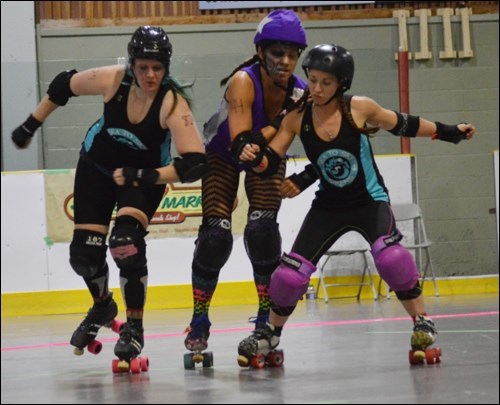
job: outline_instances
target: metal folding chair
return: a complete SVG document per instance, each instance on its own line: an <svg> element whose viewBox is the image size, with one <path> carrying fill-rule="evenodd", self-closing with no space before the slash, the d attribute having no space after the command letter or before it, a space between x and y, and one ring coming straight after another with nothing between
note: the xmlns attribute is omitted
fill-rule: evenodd
<svg viewBox="0 0 500 405"><path fill-rule="evenodd" d="M404 237L400 243L407 249L415 252L415 259L421 275L421 284L423 290L425 281L427 277L428 270L430 270L430 277L433 283L435 295L439 298L439 293L432 261L430 253L430 247L432 243L429 239L426 232L424 220L420 207L414 203L407 203L403 204L393 204L392 208L397 225L399 230L403 233ZM379 283L378 293L380 294L381 283Z"/></svg>
<svg viewBox="0 0 500 405"><path fill-rule="evenodd" d="M367 243L365 247L334 248L334 247L325 253L322 259L322 264L318 267L320 268L319 277L319 282L317 286L316 294L318 294L320 287L322 286L325 303L328 303L329 299L327 289L331 287L359 286L358 290L356 295L336 297L334 298L347 298L356 297L359 302L363 286L369 286L371 287L374 300L379 299L373 282L372 272L370 264L370 256L371 254ZM328 262L333 258L343 256L351 256L357 254L362 255L364 264L360 283L325 283L325 268Z"/></svg>

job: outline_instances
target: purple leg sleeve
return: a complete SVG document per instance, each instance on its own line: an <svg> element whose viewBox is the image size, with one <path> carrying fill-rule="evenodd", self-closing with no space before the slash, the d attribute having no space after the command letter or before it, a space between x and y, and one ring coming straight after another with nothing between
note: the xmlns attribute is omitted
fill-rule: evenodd
<svg viewBox="0 0 500 405"><path fill-rule="evenodd" d="M377 239L372 246L371 250L377 270L382 279L386 282L393 291L407 291L415 287L420 275L413 258L409 251L398 243L386 244L385 240L390 236L384 236Z"/></svg>
<svg viewBox="0 0 500 405"><path fill-rule="evenodd" d="M295 306L299 300L306 291L308 287L311 274L316 270L316 266L306 259L299 255L293 252L288 255L284 254L281 259L281 263L271 276L270 295L275 305L282 307L288 307Z"/></svg>

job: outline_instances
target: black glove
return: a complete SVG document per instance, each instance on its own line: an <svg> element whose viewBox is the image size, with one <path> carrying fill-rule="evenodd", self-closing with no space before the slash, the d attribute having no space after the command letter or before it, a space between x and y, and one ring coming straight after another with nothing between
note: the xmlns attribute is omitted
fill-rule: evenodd
<svg viewBox="0 0 500 405"><path fill-rule="evenodd" d="M12 141L20 148L25 148L37 129L43 124L39 121L31 115L30 115L23 124L22 124L13 131L11 137Z"/></svg>
<svg viewBox="0 0 500 405"><path fill-rule="evenodd" d="M299 173L295 173L287 178L294 183L300 190L302 192L317 181L319 177L317 173L312 164L308 164L303 171Z"/></svg>
<svg viewBox="0 0 500 405"><path fill-rule="evenodd" d="M154 186L159 176L159 172L155 169L148 168L142 169L138 169L130 167L123 167L123 175L125 179L125 186L133 186L135 181L141 186Z"/></svg>
<svg viewBox="0 0 500 405"><path fill-rule="evenodd" d="M250 131L244 131L236 136L231 145L231 153L234 159L238 162L247 164L251 167L257 166L262 160L264 150L267 145L266 139L261 132L253 133ZM251 162L243 162L239 160L239 156L240 156L243 149L247 144L255 144L260 147L260 151L257 155L257 158Z"/></svg>
<svg viewBox="0 0 500 405"><path fill-rule="evenodd" d="M457 125L449 125L443 124L439 122L435 122L437 128L436 132L432 137L432 139L438 139L443 141L450 142L456 144L465 139L466 139L467 132L460 131Z"/></svg>

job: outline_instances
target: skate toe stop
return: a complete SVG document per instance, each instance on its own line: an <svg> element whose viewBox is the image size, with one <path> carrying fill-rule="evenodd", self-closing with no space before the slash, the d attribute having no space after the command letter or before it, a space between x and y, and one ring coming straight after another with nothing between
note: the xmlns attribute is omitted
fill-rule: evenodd
<svg viewBox="0 0 500 405"><path fill-rule="evenodd" d="M237 360L239 366L243 367L247 367L249 364L249 360L244 356L240 355Z"/></svg>
<svg viewBox="0 0 500 405"><path fill-rule="evenodd" d="M74 354L79 356L83 355L84 351L82 348L75 347L73 351Z"/></svg>

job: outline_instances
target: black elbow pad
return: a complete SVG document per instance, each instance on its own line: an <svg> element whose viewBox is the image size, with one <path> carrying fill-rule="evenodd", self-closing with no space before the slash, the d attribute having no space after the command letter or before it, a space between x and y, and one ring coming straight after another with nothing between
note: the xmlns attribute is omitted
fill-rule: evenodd
<svg viewBox="0 0 500 405"><path fill-rule="evenodd" d="M74 69L70 71L65 71L58 74L51 82L47 91L50 101L60 106L66 105L70 97L76 96L71 90L70 85L70 81L72 76L78 72Z"/></svg>
<svg viewBox="0 0 500 405"><path fill-rule="evenodd" d="M196 181L205 176L208 172L208 165L205 153L191 152L187 153L181 154L182 158L174 158L173 165L177 173L179 178L182 183L188 183Z"/></svg>

